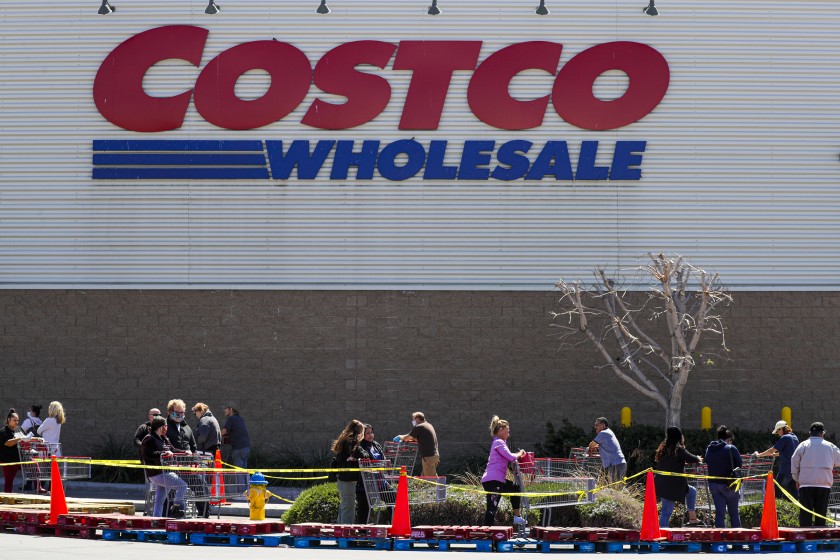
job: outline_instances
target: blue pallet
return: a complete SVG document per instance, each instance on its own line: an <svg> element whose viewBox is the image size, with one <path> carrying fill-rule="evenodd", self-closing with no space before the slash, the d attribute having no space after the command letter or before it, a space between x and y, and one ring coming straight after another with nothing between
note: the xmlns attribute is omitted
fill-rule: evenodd
<svg viewBox="0 0 840 560"><path fill-rule="evenodd" d="M506 541L500 541L496 543L496 550L499 552L510 552L520 550L534 551L543 553L556 552L594 553L596 551L595 544L591 542L571 541L543 541L527 538L517 538Z"/></svg>
<svg viewBox="0 0 840 560"><path fill-rule="evenodd" d="M696 553L702 550L701 543L695 542L680 542L660 541L648 542L637 541L633 542L601 542L595 543L598 552L617 553L627 552L632 553Z"/></svg>
<svg viewBox="0 0 840 560"><path fill-rule="evenodd" d="M442 551L453 550L462 550L467 549L482 552L492 552L494 548L492 540L458 540L436 539L422 539L401 538L393 540L393 549L402 551L409 550L438 550ZM415 548L415 545L426 545L422 548Z"/></svg>
<svg viewBox="0 0 840 560"><path fill-rule="evenodd" d="M336 547L341 549L356 548L372 548L376 550L391 550L391 538L336 538L314 537L294 537L293 544L295 548Z"/></svg>
<svg viewBox="0 0 840 560"><path fill-rule="evenodd" d="M826 541L805 541L796 543L797 552L813 552L836 551L840 551L840 540L830 540Z"/></svg>
<svg viewBox="0 0 840 560"><path fill-rule="evenodd" d="M277 547L281 544L280 537L271 535L249 535L217 534L191 533L189 536L190 543L198 545L217 546L243 546L247 547L254 546Z"/></svg>
<svg viewBox="0 0 840 560"><path fill-rule="evenodd" d="M188 544L188 534L180 532L168 532L157 530L134 530L112 529L103 529L102 536L104 540L117 541L151 542L175 544Z"/></svg>

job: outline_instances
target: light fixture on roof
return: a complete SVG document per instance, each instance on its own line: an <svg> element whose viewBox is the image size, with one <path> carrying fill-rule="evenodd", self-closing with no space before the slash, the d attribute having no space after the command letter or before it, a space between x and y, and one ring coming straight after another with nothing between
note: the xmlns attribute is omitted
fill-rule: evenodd
<svg viewBox="0 0 840 560"><path fill-rule="evenodd" d="M115 11L115 7L111 6L108 0L102 0L102 3L98 11L98 14L103 15L107 15Z"/></svg>
<svg viewBox="0 0 840 560"><path fill-rule="evenodd" d="M540 4L539 6L535 11L536 14L541 15L547 15L550 13L546 6L545 5L545 0L540 0Z"/></svg>
<svg viewBox="0 0 840 560"><path fill-rule="evenodd" d="M655 5L655 4L654 0L650 0L649 5L643 9L643 12L648 15L653 16L657 16L659 13Z"/></svg>
<svg viewBox="0 0 840 560"><path fill-rule="evenodd" d="M316 12L320 14L326 14L330 13L330 10L326 3L326 0L321 0L320 5L317 9Z"/></svg>
<svg viewBox="0 0 840 560"><path fill-rule="evenodd" d="M215 3L215 0L209 0L208 6L207 6L205 10L205 14L211 14L211 15L219 13L221 11L219 6Z"/></svg>
<svg viewBox="0 0 840 560"><path fill-rule="evenodd" d="M428 9L427 14L430 15L438 15L442 13L442 12L437 6L437 0L432 0L432 4Z"/></svg>

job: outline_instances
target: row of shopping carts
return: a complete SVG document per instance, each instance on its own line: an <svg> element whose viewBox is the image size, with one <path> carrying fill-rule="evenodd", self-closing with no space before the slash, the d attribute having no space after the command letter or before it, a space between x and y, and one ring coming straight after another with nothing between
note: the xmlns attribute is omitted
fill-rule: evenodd
<svg viewBox="0 0 840 560"><path fill-rule="evenodd" d="M49 459L54 456L61 457L62 453L60 443L50 443L41 441L21 440L18 445L24 489L31 487L33 492L40 493L43 487L43 483L50 481L52 474ZM63 481L89 479L91 474L91 457L62 457L69 460L57 462L60 476Z"/></svg>

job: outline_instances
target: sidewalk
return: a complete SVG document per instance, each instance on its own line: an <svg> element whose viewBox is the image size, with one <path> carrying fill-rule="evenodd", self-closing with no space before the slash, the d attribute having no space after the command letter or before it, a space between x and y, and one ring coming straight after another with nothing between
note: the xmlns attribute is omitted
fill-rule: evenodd
<svg viewBox="0 0 840 560"><path fill-rule="evenodd" d="M125 484L78 481L73 480L64 482L65 493L67 497L78 498L103 499L109 499L129 501L133 503L138 513L144 511L146 484ZM246 499L243 495L242 498L228 499L228 504L221 507L221 515L228 516L249 517L249 507ZM289 508L291 504L272 497L266 505L266 518L280 518ZM303 489L295 487L269 487L270 492L287 499L293 501ZM219 508L214 506L211 510L213 517L217 514Z"/></svg>

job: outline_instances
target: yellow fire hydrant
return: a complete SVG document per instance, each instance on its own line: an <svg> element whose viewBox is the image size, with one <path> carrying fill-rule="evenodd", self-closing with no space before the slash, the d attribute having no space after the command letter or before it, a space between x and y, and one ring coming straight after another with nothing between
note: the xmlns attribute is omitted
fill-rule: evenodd
<svg viewBox="0 0 840 560"><path fill-rule="evenodd" d="M248 499L250 510L250 520L260 521L265 520L265 506L269 497L267 491L267 481L262 473L257 472L250 476L249 485L249 489L246 495Z"/></svg>

